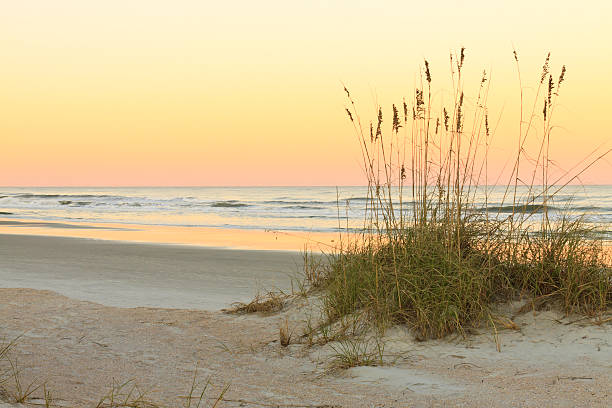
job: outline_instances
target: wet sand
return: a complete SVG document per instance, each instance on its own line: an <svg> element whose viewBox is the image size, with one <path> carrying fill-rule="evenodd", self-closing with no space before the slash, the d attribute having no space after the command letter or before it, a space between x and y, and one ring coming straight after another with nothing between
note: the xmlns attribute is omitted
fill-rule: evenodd
<svg viewBox="0 0 612 408"><path fill-rule="evenodd" d="M6 218L0 217L0 234L5 234L87 238L101 240L148 243L191 245L232 249L246 249L284 251L303 251L306 245L309 251L329 253L338 245L339 234L329 232L258 230L223 228L144 225L77 222L61 222Z"/></svg>
<svg viewBox="0 0 612 408"><path fill-rule="evenodd" d="M226 307L233 302L251 300L258 290L278 288L288 291L291 287L291 280L302 266L299 252L283 251L236 250L193 246L124 242L73 238L0 234L0 287L27 288L51 290L75 299L91 301L109 306L124 307L149 307L216 310Z"/></svg>

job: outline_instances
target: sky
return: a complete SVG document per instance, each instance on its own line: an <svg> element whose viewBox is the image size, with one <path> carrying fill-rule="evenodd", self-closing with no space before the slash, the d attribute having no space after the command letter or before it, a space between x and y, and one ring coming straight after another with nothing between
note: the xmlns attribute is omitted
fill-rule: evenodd
<svg viewBox="0 0 612 408"><path fill-rule="evenodd" d="M436 97L441 99L450 85L449 53L466 46L465 89L475 94L483 68L491 78L488 108L497 125L489 160L492 172L501 170L515 151L520 105L520 87L512 50L518 50L524 98L532 98L546 53L551 52L551 69L555 74L566 64L567 74L555 116L555 128L551 138L551 155L559 169L570 169L596 149L601 152L612 146L612 44L612 3L605 1L428 1L246 1L66 0L0 1L0 152L0 185L42 186L235 185L364 185L359 148L344 109L346 105L343 83L351 90L365 119L374 117L376 103L386 109L412 96L425 58L430 62L434 85L441 88ZM582 183L612 184L612 157L606 157L581 178Z"/></svg>

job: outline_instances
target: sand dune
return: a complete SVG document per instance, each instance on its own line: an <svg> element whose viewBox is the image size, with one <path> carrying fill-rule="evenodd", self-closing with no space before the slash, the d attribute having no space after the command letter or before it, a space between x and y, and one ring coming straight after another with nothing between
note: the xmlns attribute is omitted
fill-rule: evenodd
<svg viewBox="0 0 612 408"><path fill-rule="evenodd" d="M297 336L305 322L306 299L282 314L269 316L238 316L206 311L146 308L117 308L71 299L52 292L27 289L0 289L0 319L5 337L23 335L12 353L22 367L23 381L45 380L60 406L90 406L108 390L112 381L136 379L151 399L174 406L187 391L197 364L200 380L213 379L208 396L216 396L225 385L230 385L223 407L430 407L435 406L494 407L607 407L612 397L612 327L596 326L587 321L573 323L553 312L529 313L517 319L522 330L500 332L501 352L497 351L491 332L486 330L467 339L450 338L438 341L414 342L410 334L400 329L390 331L386 339L387 365L380 367L358 367L338 372L328 371L333 351L329 345L309 347L304 344L294 344L284 349L278 343L278 328L286 318Z"/></svg>
<svg viewBox="0 0 612 408"><path fill-rule="evenodd" d="M0 235L0 306L1 335L6 339L22 336L12 353L22 369L23 383L43 379L61 407L90 406L106 392L112 381L135 379L157 401L174 406L187 391L197 364L200 380L212 379L209 396L217 395L225 385L230 385L224 407L400 407L461 406L540 407L609 406L612 399L612 324L595 325L590 320L549 311L529 312L514 318L521 330L502 330L499 334L499 352L491 329L485 329L466 338L452 337L443 340L418 342L403 328L390 329L385 338L385 366L357 367L342 371L330 371L334 344L310 347L304 342L284 347L279 346L279 328L286 320L297 340L311 317L317 319L316 298L299 298L284 312L270 316L225 314L217 310L234 301L249 300L258 287L289 286L288 272L299 268L299 254L288 252L229 250L175 245L142 244L69 238ZM504 306L508 315L519 309L520 304Z"/></svg>

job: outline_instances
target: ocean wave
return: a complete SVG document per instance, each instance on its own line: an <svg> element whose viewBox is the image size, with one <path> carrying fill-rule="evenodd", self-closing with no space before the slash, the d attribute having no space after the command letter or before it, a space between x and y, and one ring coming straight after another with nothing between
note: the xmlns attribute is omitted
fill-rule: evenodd
<svg viewBox="0 0 612 408"><path fill-rule="evenodd" d="M477 210L483 212L488 210L489 212L510 213L514 212L519 213L543 213L545 208L549 211L558 211L562 212L567 211L571 212L578 211L593 212L591 211L608 212L612 211L612 208L595 206L564 206L562 207L549 205L545 206L541 204L534 204L524 205L518 204L514 206L510 205L482 207Z"/></svg>
<svg viewBox="0 0 612 408"><path fill-rule="evenodd" d="M544 206L540 204L536 204L522 205L518 204L514 206L513 205L499 206L492 206L480 208L479 211L483 212L487 211L491 212L506 213L543 213L545 208L554 211L559 210L559 208L551 206Z"/></svg>
<svg viewBox="0 0 612 408"><path fill-rule="evenodd" d="M334 204L337 202L335 201L318 201L314 200L310 201L296 201L290 200L292 201L282 200L268 200L266 201L262 201L263 204L274 204L295 205L303 205L330 204Z"/></svg>
<svg viewBox="0 0 612 408"><path fill-rule="evenodd" d="M253 218L270 219L312 219L331 220L335 220L340 219L344 220L348 218L344 215L339 216L335 215L296 215L276 214L272 215L266 214L258 214L253 216ZM348 216L349 220L354 217Z"/></svg>
<svg viewBox="0 0 612 408"><path fill-rule="evenodd" d="M44 189L30 188L9 189L5 187L0 193L0 210L14 214L2 214L5 218L46 219L62 222L83 221L151 225L201 226L217 227L231 224L235 228L261 228L307 230L335 230L341 220L343 227L347 219L350 226L362 225L366 218L367 188L340 188L338 200L335 189L327 188L232 188L63 188ZM603 189L586 187L586 194L579 192L575 195L559 195L547 202L551 218L567 213L570 217L584 215L585 222L592 222L596 225L603 224L605 229L610 230L612 223L612 188ZM491 217L504 218L514 211L521 217L539 221L545 209L542 202L528 201L521 195L520 204L512 208L512 201L504 201L504 188L499 188L485 200L484 196L477 196L470 211L483 216L486 209ZM411 204L412 197L405 193L402 211L409 217L414 208ZM400 214L400 209L395 207L396 215Z"/></svg>
<svg viewBox="0 0 612 408"><path fill-rule="evenodd" d="M289 206L284 206L281 208L288 209L325 209L325 207L318 206L300 205L287 205Z"/></svg>
<svg viewBox="0 0 612 408"><path fill-rule="evenodd" d="M86 206L91 204L93 202L89 201L77 201L65 200L61 200L60 199L59 204L63 205L82 206Z"/></svg>
<svg viewBox="0 0 612 408"><path fill-rule="evenodd" d="M109 195L82 194L39 194L26 193L22 194L18 194L13 197L20 198L33 198L46 199L69 198L73 199L88 198L121 198L121 196Z"/></svg>
<svg viewBox="0 0 612 408"><path fill-rule="evenodd" d="M215 202L210 206L213 207L229 208L240 207L246 207L250 205L243 203L239 202L236 200L230 200L228 201L221 201Z"/></svg>
<svg viewBox="0 0 612 408"><path fill-rule="evenodd" d="M571 206L567 208L569 209L567 210L574 211L612 211L612 208L606 208L595 206L579 206L573 207L575 206Z"/></svg>
<svg viewBox="0 0 612 408"><path fill-rule="evenodd" d="M269 200L260 202L263 204L270 204L293 205L334 205L334 206L338 204L343 205L348 201L350 202L355 201L365 201L369 199L362 197L358 197L356 198L340 198L339 200L327 201L321 201L317 200L305 201L283 200Z"/></svg>

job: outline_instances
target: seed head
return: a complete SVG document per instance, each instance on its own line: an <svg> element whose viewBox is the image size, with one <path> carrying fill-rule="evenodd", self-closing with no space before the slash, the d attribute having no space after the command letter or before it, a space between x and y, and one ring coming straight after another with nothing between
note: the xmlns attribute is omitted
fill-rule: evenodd
<svg viewBox="0 0 612 408"><path fill-rule="evenodd" d="M353 117L351 111L347 108L345 108L349 118L351 121L352 123L353 121Z"/></svg>
<svg viewBox="0 0 612 408"><path fill-rule="evenodd" d="M557 91L558 91L561 84L564 80L565 79L566 67L567 66L563 65L562 68L557 85Z"/></svg>
<svg viewBox="0 0 612 408"><path fill-rule="evenodd" d="M552 80L552 75L549 76L548 91L548 105L550 106L551 104L552 92L554 88L555 88L553 78Z"/></svg>
<svg viewBox="0 0 612 408"><path fill-rule="evenodd" d="M444 117L444 123L445 129L448 133L449 123L449 118L450 118L446 109L446 108L443 109Z"/></svg>
<svg viewBox="0 0 612 408"><path fill-rule="evenodd" d="M430 71L429 64L427 60L424 60L425 65L425 69L426 79L428 83L431 83L431 76Z"/></svg>
<svg viewBox="0 0 612 408"><path fill-rule="evenodd" d="M393 105L393 120L392 127L393 131L398 132L399 128L401 127L398 110L394 104Z"/></svg>
<svg viewBox="0 0 612 408"><path fill-rule="evenodd" d="M425 115L425 108L423 91L419 89L416 89L415 101L416 105L416 109L415 118L424 119Z"/></svg>
<svg viewBox="0 0 612 408"><path fill-rule="evenodd" d="M460 96L459 102L457 110L457 117L456 130L458 133L461 132L462 126L462 108L464 96L463 91Z"/></svg>
<svg viewBox="0 0 612 408"><path fill-rule="evenodd" d="M377 124L377 128L375 136L375 140L377 140L379 136L382 136L382 132L381 127L383 119L382 116L382 110L383 109L379 108L378 116L377 120L378 120Z"/></svg>
<svg viewBox="0 0 612 408"><path fill-rule="evenodd" d="M545 79L549 72L549 68L550 52L549 52L545 60L545 64L544 62L541 78L541 83L543 83Z"/></svg>

